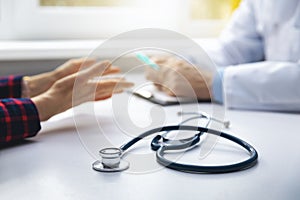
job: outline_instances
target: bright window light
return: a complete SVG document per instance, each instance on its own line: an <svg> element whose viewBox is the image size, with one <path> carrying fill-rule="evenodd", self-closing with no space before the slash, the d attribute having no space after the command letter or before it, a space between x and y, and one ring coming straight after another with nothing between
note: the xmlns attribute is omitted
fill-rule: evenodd
<svg viewBox="0 0 300 200"><path fill-rule="evenodd" d="M193 20L210 19L225 19L229 17L232 10L231 0L192 0L190 6L190 15Z"/></svg>
<svg viewBox="0 0 300 200"><path fill-rule="evenodd" d="M40 6L62 6L81 7L87 7L91 6L92 7L107 7L118 6L122 6L135 5L133 4L137 1L133 0L40 0Z"/></svg>
<svg viewBox="0 0 300 200"><path fill-rule="evenodd" d="M140 0L21 0L0 0L1 8L6 12L1 13L0 30L0 39L17 39L36 40L59 39L96 39L107 38L123 32L139 28L163 28L177 31L192 37L212 37L218 35L234 9L236 8L240 0Z"/></svg>

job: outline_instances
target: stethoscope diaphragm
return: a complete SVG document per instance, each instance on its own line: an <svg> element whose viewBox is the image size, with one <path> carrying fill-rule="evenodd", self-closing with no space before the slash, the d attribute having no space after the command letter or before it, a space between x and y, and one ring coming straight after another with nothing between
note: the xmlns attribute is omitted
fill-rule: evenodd
<svg viewBox="0 0 300 200"><path fill-rule="evenodd" d="M101 158L101 162L100 160L95 161L92 165L93 169L97 171L104 172L118 172L123 171L129 168L129 163L121 159L122 153L122 151L118 148L105 148L99 151L99 153Z"/></svg>

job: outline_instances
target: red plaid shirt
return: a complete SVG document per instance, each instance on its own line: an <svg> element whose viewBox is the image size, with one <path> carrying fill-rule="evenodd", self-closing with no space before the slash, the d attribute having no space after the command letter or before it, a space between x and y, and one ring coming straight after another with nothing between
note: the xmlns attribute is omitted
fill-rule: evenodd
<svg viewBox="0 0 300 200"><path fill-rule="evenodd" d="M10 76L6 77L0 77L0 144L29 137L35 136L41 128L40 123L38 112L33 102L29 99L25 98L21 98L21 90L22 76Z"/></svg>

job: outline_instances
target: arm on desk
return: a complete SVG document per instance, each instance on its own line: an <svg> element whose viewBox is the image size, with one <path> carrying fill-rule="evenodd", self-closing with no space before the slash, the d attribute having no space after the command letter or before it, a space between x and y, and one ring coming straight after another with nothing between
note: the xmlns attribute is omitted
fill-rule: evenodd
<svg viewBox="0 0 300 200"><path fill-rule="evenodd" d="M39 116L36 108L33 102L29 99L2 99L0 102L0 143L4 143L29 137L35 136L40 129L41 129L40 124Z"/></svg>
<svg viewBox="0 0 300 200"><path fill-rule="evenodd" d="M253 63L229 67L225 69L223 78L224 98L226 106L230 108L263 110L282 111L300 111L300 91L299 87L300 83L300 67L298 63L280 62L265 62Z"/></svg>
<svg viewBox="0 0 300 200"><path fill-rule="evenodd" d="M21 88L22 82L22 76L11 76L13 75L5 77L0 77L0 99L3 98L17 98L21 97L22 87Z"/></svg>

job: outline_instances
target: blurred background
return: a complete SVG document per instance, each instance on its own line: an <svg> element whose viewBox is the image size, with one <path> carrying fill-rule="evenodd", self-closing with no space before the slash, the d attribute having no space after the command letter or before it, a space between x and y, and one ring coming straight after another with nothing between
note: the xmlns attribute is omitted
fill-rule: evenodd
<svg viewBox="0 0 300 200"><path fill-rule="evenodd" d="M55 67L62 62L73 57L79 57L88 55L91 50L95 48L106 39L123 32L139 28L162 28L172 30L186 35L202 43L207 43L212 39L217 37L235 9L239 4L240 0L135 0L21 0L0 0L0 75L15 73L20 74L31 74L48 70Z"/></svg>

